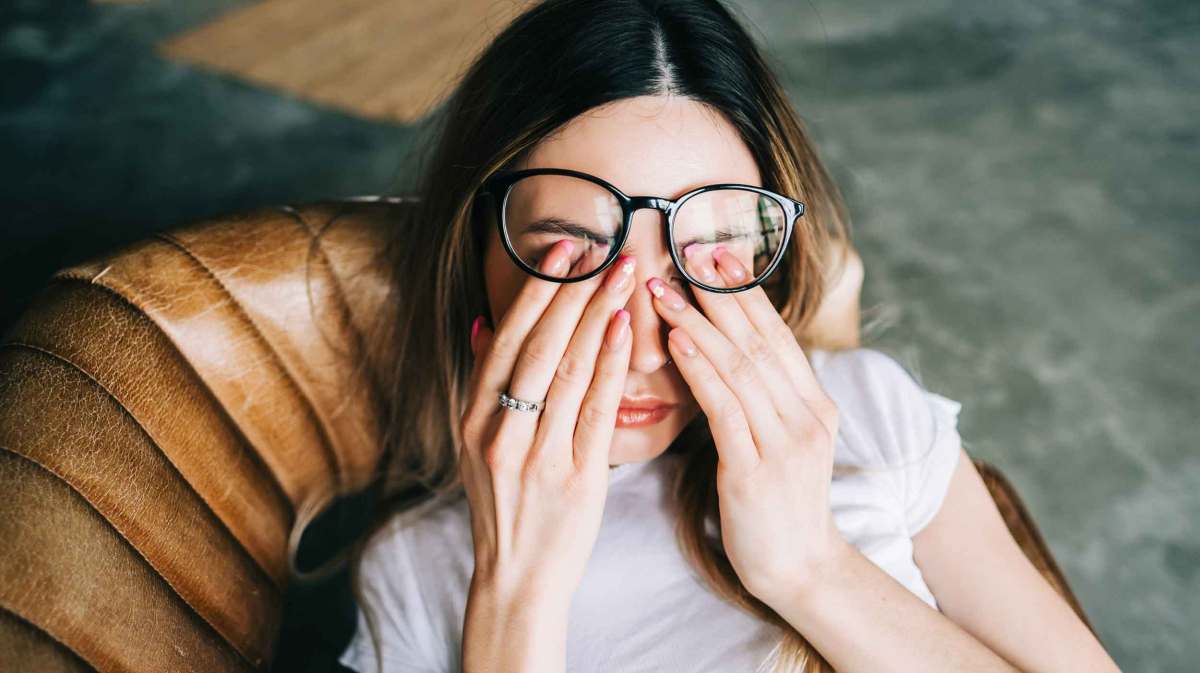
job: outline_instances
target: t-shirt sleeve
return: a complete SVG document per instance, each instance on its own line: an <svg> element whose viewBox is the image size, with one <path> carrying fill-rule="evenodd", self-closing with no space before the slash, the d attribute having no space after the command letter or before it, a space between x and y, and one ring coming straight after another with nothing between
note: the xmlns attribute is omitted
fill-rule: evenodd
<svg viewBox="0 0 1200 673"><path fill-rule="evenodd" d="M942 505L959 458L962 441L956 426L961 403L924 388L914 375L891 355L868 347L837 353L824 368L828 382L826 389L842 411L841 424L854 445L846 450L861 455L859 462L887 472L909 534L914 536L931 521Z"/></svg>
<svg viewBox="0 0 1200 673"><path fill-rule="evenodd" d="M385 528L367 544L356 572L361 595L358 599L355 633L338 660L342 665L360 673L447 673L450 664L445 659L445 652L438 649L443 640L431 618L432 608L426 602L405 531Z"/></svg>
<svg viewBox="0 0 1200 673"><path fill-rule="evenodd" d="M924 448L923 455L918 456L905 471L906 517L910 537L920 531L932 520L943 504L953 475L960 458L962 441L957 429L957 418L962 405L958 402L931 391L922 391L932 419L932 436L921 436L922 442L915 445Z"/></svg>

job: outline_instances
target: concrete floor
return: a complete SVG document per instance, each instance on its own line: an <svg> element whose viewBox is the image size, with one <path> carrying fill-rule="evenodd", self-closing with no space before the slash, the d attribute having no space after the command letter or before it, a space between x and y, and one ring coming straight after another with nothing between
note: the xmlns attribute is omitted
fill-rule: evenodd
<svg viewBox="0 0 1200 673"><path fill-rule="evenodd" d="M1200 4L1181 0L1071 2L749 0L738 4L759 32L850 202L855 239L866 263L867 344L893 353L919 372L928 388L963 402L960 430L971 453L999 465L1022 493L1110 652L1126 671L1194 671L1200 654L1200 459L1196 441L1200 356ZM0 172L0 200L7 215L0 250L0 329L51 271L109 247L191 219L263 204L392 191L408 181L405 153L423 128L370 122L155 57L154 43L245 3L232 0L107 5L14 0L0 8Z"/></svg>

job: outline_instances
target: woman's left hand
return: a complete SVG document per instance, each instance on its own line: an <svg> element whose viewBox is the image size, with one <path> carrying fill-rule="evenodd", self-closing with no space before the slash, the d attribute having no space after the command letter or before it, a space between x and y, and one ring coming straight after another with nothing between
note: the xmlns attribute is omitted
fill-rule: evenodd
<svg viewBox="0 0 1200 673"><path fill-rule="evenodd" d="M769 606L800 589L849 547L834 523L829 502L834 441L840 420L837 407L820 386L801 347L760 286L736 293L694 292L704 314L659 278L647 281L657 311L671 327L668 340L670 354L707 417L718 453L717 481L723 546L744 587ZM715 287L744 284L747 271L735 255L719 247L711 254L689 254L688 269L693 276Z"/></svg>

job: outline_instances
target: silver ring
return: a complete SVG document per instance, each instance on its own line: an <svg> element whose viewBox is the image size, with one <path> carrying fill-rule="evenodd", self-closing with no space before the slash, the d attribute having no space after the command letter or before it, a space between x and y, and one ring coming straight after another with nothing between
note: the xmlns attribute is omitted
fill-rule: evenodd
<svg viewBox="0 0 1200 673"><path fill-rule="evenodd" d="M537 412L541 410L545 401L537 402L517 399L510 396L506 393L501 392L499 397L500 405L513 410Z"/></svg>

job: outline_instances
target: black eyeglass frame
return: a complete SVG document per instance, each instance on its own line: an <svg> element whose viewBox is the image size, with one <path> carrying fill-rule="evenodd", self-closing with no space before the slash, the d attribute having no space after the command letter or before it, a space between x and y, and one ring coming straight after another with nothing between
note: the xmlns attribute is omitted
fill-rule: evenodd
<svg viewBox="0 0 1200 673"><path fill-rule="evenodd" d="M787 250L794 228L795 221L805 213L805 205L801 202L763 188L739 183L720 183L699 187L673 200L664 197L627 195L614 185L598 177L577 170L558 168L534 168L512 171L502 171L484 179L474 198L489 197L494 206L497 225L507 254L524 271L540 279L562 283L580 282L596 276L612 265L624 247L630 232L633 214L638 210L646 208L658 210L667 215L667 237L670 256L678 271L691 284L712 292L725 293L741 292L758 286L775 270ZM535 175L559 175L575 177L595 183L613 194L621 206L623 214L622 223L617 245L601 265L583 276L567 279L543 274L520 259L513 246L505 225L505 208L513 186L518 180ZM777 252L761 275L748 284L736 287L717 287L708 285L690 276L679 257L674 244L674 226L676 213L689 198L711 191L730 188L751 191L772 199L780 205L786 216L784 236Z"/></svg>

